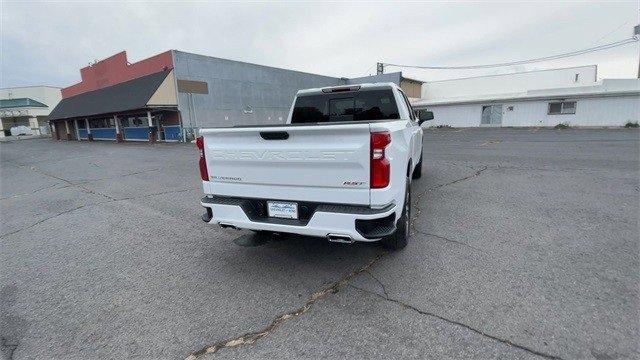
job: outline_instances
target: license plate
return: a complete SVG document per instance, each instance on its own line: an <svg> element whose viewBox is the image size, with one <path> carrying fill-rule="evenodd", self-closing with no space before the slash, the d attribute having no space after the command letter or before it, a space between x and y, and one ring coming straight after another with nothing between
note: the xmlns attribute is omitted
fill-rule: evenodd
<svg viewBox="0 0 640 360"><path fill-rule="evenodd" d="M271 217L293 219L298 219L298 210L297 203L289 202L284 202L268 201L267 204L268 215Z"/></svg>

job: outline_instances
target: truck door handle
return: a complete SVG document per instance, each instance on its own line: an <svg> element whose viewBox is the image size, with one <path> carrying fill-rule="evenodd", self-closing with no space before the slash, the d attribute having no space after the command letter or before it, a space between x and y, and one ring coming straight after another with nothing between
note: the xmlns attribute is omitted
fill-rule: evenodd
<svg viewBox="0 0 640 360"><path fill-rule="evenodd" d="M288 132L284 131L273 131L269 132L260 132L260 135L263 139L268 140L285 140L289 138L289 136Z"/></svg>

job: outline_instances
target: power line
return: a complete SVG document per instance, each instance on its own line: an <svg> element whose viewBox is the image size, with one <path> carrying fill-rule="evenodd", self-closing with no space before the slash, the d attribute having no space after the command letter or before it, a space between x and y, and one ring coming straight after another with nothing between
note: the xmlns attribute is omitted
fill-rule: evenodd
<svg viewBox="0 0 640 360"><path fill-rule="evenodd" d="M430 66L408 65L384 63L385 66L390 66L410 68L441 70L473 69L479 69L500 67L525 64L559 59L563 58L576 56L588 53L600 51L622 46L626 45L630 43L638 42L638 37L632 37L626 39L581 50L564 53L543 57L509 62L477 65L453 66Z"/></svg>
<svg viewBox="0 0 640 360"><path fill-rule="evenodd" d="M625 21L625 22L621 24L613 30L600 37L600 38L591 44L592 46L596 45L601 41L610 35L621 29L621 28L629 23L629 21Z"/></svg>
<svg viewBox="0 0 640 360"><path fill-rule="evenodd" d="M369 71L373 69L373 67L377 66L374 64L375 65L371 65L365 72L363 76L371 75L369 73Z"/></svg>

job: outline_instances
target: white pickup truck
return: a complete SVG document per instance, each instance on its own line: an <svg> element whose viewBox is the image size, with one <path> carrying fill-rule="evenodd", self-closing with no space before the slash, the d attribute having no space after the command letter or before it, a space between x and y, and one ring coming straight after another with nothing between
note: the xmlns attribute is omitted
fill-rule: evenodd
<svg viewBox="0 0 640 360"><path fill-rule="evenodd" d="M201 217L206 222L224 227L276 233L290 233L321 237L333 242L380 241L394 250L406 246L410 233L411 211L411 180L420 178L422 169L422 122L434 118L431 112L422 112L419 119L402 90L393 83L377 83L302 90L297 93L286 123L282 125L252 126L202 129L196 142L200 152L199 166L205 195L200 201L207 211Z"/></svg>

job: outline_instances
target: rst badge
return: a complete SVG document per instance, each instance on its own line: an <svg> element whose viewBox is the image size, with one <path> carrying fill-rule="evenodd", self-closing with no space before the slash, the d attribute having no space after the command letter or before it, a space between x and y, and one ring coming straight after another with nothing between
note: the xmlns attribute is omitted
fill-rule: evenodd
<svg viewBox="0 0 640 360"><path fill-rule="evenodd" d="M360 181L344 181L343 184L343 186L348 187L355 187L360 186L364 184L364 182Z"/></svg>

